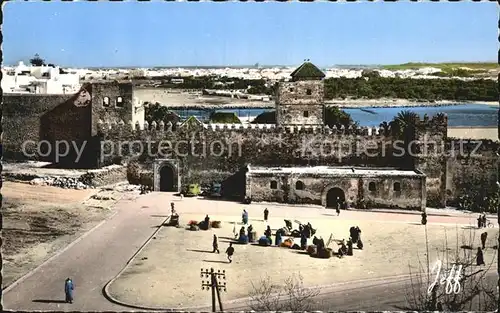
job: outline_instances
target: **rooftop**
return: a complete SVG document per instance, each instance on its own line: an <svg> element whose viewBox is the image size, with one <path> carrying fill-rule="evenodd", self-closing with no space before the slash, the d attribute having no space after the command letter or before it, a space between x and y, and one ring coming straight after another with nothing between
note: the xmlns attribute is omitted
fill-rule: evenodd
<svg viewBox="0 0 500 313"><path fill-rule="evenodd" d="M287 174L310 175L318 175L355 176L359 177L388 176L402 176L425 177L425 175L417 171L411 170L405 170L390 168L365 168L343 167L318 166L310 167L265 167L248 165L248 172L251 174Z"/></svg>
<svg viewBox="0 0 500 313"><path fill-rule="evenodd" d="M303 64L293 71L290 75L294 81L301 80L319 80L324 79L326 75L320 69L310 62L306 60Z"/></svg>

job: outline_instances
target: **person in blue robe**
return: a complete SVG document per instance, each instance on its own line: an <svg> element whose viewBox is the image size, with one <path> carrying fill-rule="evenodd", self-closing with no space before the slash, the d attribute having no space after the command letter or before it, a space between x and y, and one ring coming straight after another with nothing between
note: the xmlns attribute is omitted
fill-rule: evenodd
<svg viewBox="0 0 500 313"><path fill-rule="evenodd" d="M276 246L280 246L282 242L282 235L281 231L277 231L276 233L275 242Z"/></svg>
<svg viewBox="0 0 500 313"><path fill-rule="evenodd" d="M245 226L248 222L248 214L245 209L244 211L243 209L242 217L242 221Z"/></svg>
<svg viewBox="0 0 500 313"><path fill-rule="evenodd" d="M68 303L72 303L73 301L73 294L74 286L73 281L69 278L67 278L65 282L65 301Z"/></svg>

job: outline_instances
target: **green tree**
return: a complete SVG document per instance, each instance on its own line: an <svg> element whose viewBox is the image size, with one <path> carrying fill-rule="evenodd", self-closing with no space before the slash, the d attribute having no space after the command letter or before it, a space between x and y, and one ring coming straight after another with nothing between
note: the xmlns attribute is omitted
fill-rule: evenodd
<svg viewBox="0 0 500 313"><path fill-rule="evenodd" d="M402 141L404 150L404 155L400 157L400 163L403 168L414 168L415 164L414 156L416 155L415 145L410 145L410 143L416 139L418 128L418 123L419 117L417 113L408 110L404 110L399 113L390 123L391 131L392 135L396 137L398 141Z"/></svg>
<svg viewBox="0 0 500 313"><path fill-rule="evenodd" d="M210 123L217 123L236 124L240 124L241 122L240 120L235 113L231 112L212 112L210 115L209 119Z"/></svg>
<svg viewBox="0 0 500 313"><path fill-rule="evenodd" d="M178 115L171 111L166 107L158 103L152 104L148 103L150 104L146 104L145 113L145 120L150 122L155 121L157 122L162 121L165 123L170 122L175 125L176 123L180 121L180 117Z"/></svg>
<svg viewBox="0 0 500 313"><path fill-rule="evenodd" d="M267 111L260 114L250 123L254 124L276 124L276 113L273 109L273 111Z"/></svg>
<svg viewBox="0 0 500 313"><path fill-rule="evenodd" d="M32 66L41 66L45 65L45 60L40 57L39 54L35 54L35 56L29 61Z"/></svg>
<svg viewBox="0 0 500 313"><path fill-rule="evenodd" d="M350 126L358 126L357 122L353 121L352 117L349 114L335 106L330 106L325 109L325 124L331 127L335 126L340 128L342 126L346 127L346 128Z"/></svg>

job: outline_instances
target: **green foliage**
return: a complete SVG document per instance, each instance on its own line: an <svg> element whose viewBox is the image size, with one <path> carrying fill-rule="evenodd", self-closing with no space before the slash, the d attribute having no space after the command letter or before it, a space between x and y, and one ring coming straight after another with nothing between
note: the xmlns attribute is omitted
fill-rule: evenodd
<svg viewBox="0 0 500 313"><path fill-rule="evenodd" d="M417 113L407 110L403 110L397 114L391 122L387 123L381 123L380 125L385 131L389 125L391 131L390 132L394 137L403 142L404 154L399 158L399 163L402 168L406 168L410 169L414 168L415 164L415 160L412 156L416 153L414 146L410 146L410 144L416 137L419 125L417 122L420 119Z"/></svg>
<svg viewBox="0 0 500 313"><path fill-rule="evenodd" d="M40 54L35 54L35 56L29 61L32 66L41 66L45 65L45 61L38 55Z"/></svg>
<svg viewBox="0 0 500 313"><path fill-rule="evenodd" d="M396 78L381 77L376 71L365 71L362 78L348 78L342 77L325 79L325 99L329 100L349 97L354 98L365 98L369 99L390 98L412 99L426 101L444 100L467 101L498 101L498 86L496 81L482 79L467 81L456 79L426 79ZM246 90L250 94L259 94L274 95L276 90L275 86L268 83L264 79L254 80L223 77L206 76L202 77L185 77L183 83L175 84L170 82L171 77L154 78L162 81L160 86L164 88L183 89L219 89ZM479 72L481 70L448 69L437 76L461 76Z"/></svg>
<svg viewBox="0 0 500 313"><path fill-rule="evenodd" d="M165 76L161 77L155 77L151 80L161 80L160 88L185 89L193 89L197 90L204 89L214 89L219 90L223 89L240 90L246 90L250 94L260 94L273 95L275 91L274 86L269 86L265 80L261 79L256 80L254 79L246 79L210 76L192 77L184 77L182 83L173 83L169 81L176 77Z"/></svg>
<svg viewBox="0 0 500 313"><path fill-rule="evenodd" d="M251 123L254 124L276 124L276 111L272 110L274 111L267 111L262 113L255 118Z"/></svg>
<svg viewBox="0 0 500 313"><path fill-rule="evenodd" d="M235 113L231 112L212 112L209 117L210 123L221 123L234 124L238 124L242 122L240 120Z"/></svg>
<svg viewBox="0 0 500 313"><path fill-rule="evenodd" d="M166 123L170 121L173 125L180 121L180 117L176 114L168 109L167 107L163 106L158 103L154 103L156 104L147 104L145 110L145 120L150 122L155 121L159 122L160 121L164 121L164 123Z"/></svg>
<svg viewBox="0 0 500 313"><path fill-rule="evenodd" d="M375 75L371 75L368 80L363 77L353 79L344 77L336 78L330 78L325 80L325 99L342 98L346 96L355 97L362 97L371 99L386 98L416 99L430 101L436 100L477 101L498 101L498 86L496 81L480 79L471 81L465 81L457 79L414 79L396 78L378 77Z"/></svg>
<svg viewBox="0 0 500 313"><path fill-rule="evenodd" d="M327 107L325 110L325 124L332 128L334 126L339 127L343 126L346 127L353 126L357 126L357 123L353 121L352 117L349 114L335 106L331 106L333 107Z"/></svg>
<svg viewBox="0 0 500 313"><path fill-rule="evenodd" d="M418 114L409 110L404 110L399 112L389 124L392 130L392 134L402 139L414 140L415 131L417 130L417 126L416 122L419 118ZM383 122L380 126L382 127Z"/></svg>
<svg viewBox="0 0 500 313"><path fill-rule="evenodd" d="M466 68L483 70L498 69L500 64L496 63L490 62L466 63L415 63L409 62L411 63L407 63L395 65L388 65L382 66L383 69L392 70L397 70L418 69L428 67L438 68L442 70L454 69L462 67L466 67Z"/></svg>
<svg viewBox="0 0 500 313"><path fill-rule="evenodd" d="M337 107L327 107L325 110L325 124L331 127L335 126L340 128L342 126L346 127L353 126L358 126L357 122L354 122L352 118L349 114L342 110ZM264 112L257 116L252 122L254 124L276 124L276 111L270 111Z"/></svg>
<svg viewBox="0 0 500 313"><path fill-rule="evenodd" d="M440 77L473 77L478 74L486 72L485 70L475 70L459 68L455 69L456 68L451 68L453 69L443 70L443 71L430 74L430 75Z"/></svg>
<svg viewBox="0 0 500 313"><path fill-rule="evenodd" d="M468 175L467 183L463 182L458 186L459 194L457 205L459 209L472 211L473 212L483 212L496 213L500 204L500 193L496 185L484 181L475 175Z"/></svg>

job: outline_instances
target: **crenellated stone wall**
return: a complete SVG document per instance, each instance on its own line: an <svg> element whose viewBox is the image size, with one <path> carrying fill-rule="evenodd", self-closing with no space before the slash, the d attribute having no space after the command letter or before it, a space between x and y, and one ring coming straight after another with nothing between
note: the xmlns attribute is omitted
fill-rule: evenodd
<svg viewBox="0 0 500 313"><path fill-rule="evenodd" d="M174 124L152 121L134 124L133 89L130 83L88 84L76 95L3 95L3 146L5 159L54 160L53 153L43 157L37 154L33 145L26 146L29 155L23 154L23 143L29 140L38 143L45 140L53 145L58 140L71 140L80 148L85 143L83 156L72 167L98 167L124 162L139 157L139 161L148 164L142 173L146 180L153 183L153 159L176 159L183 185L190 183L206 183L226 180L248 164L275 166L312 166L316 165L372 167L400 167L404 160L397 154L404 150L404 144L391 134L391 130L377 127L341 128L312 125L283 125L204 124L193 118L183 124ZM458 196L457 186L474 176L486 185L495 181L498 165L498 142L481 141L481 147L473 155L450 153L462 147L471 150L474 142L459 145L447 136L447 119L445 115L432 118L425 117L416 121L419 126L414 167L426 175L427 204L431 206L441 207ZM75 150L66 156L67 160L75 160ZM116 107L119 96L124 105ZM105 96L110 100L109 104L104 105ZM284 102L294 102L293 97ZM311 96L320 91L314 89ZM289 105L303 105L298 102Z"/></svg>

